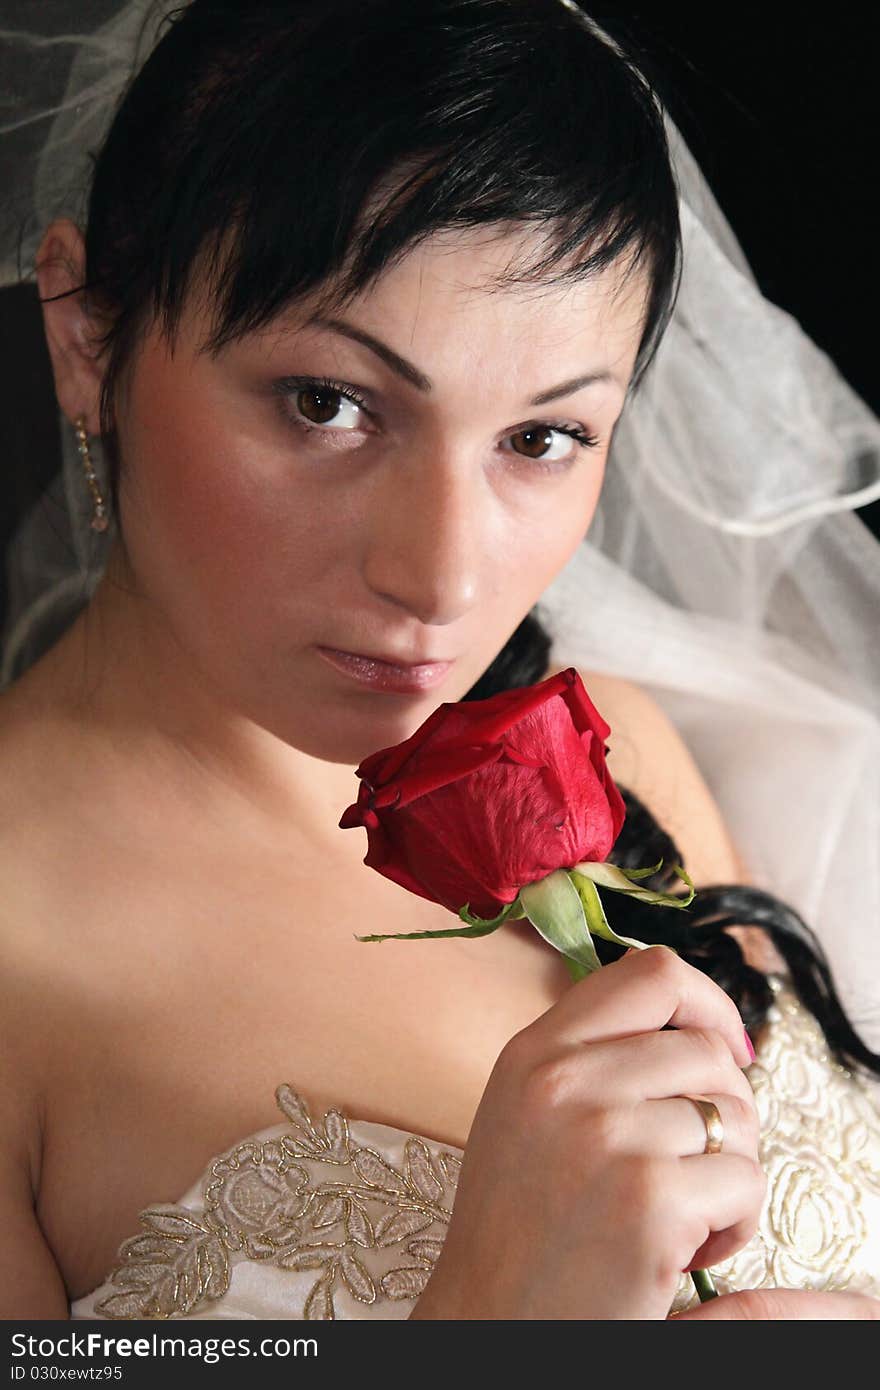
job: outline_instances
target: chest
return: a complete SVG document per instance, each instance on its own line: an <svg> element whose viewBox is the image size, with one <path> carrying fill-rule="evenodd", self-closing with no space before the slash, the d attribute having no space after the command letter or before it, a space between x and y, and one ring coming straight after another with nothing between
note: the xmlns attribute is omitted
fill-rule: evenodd
<svg viewBox="0 0 880 1390"><path fill-rule="evenodd" d="M43 1022L52 1038L38 1215L73 1298L101 1282L122 1239L138 1231L138 1212L150 1203L178 1200L215 1154L281 1119L273 1095L283 1080L305 1097L315 1115L335 1106L352 1116L388 1124L462 1147L498 1053L510 1037L551 1006L571 982L561 959L526 923L511 924L486 938L360 943L354 934L445 929L456 924L449 912L407 893L368 870L302 875L276 864L247 862L215 874L167 867L159 890L155 866L127 867L127 894L93 895L88 927L70 928L64 958L55 962L50 1007Z"/></svg>

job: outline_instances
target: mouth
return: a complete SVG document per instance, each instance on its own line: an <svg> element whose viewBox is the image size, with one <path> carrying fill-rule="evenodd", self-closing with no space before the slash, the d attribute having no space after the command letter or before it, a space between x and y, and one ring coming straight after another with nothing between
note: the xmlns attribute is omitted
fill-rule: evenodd
<svg viewBox="0 0 880 1390"><path fill-rule="evenodd" d="M393 693L414 693L431 688L443 680L454 664L454 660L433 660L407 663L362 653L354 653L318 645L317 652L334 667L363 684Z"/></svg>

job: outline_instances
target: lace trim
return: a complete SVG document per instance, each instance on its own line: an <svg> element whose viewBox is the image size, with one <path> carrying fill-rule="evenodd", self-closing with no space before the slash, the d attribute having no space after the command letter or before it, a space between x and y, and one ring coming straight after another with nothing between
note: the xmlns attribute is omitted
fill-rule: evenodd
<svg viewBox="0 0 880 1390"><path fill-rule="evenodd" d="M820 1027L781 977L769 977L776 997L758 1049L758 1057L747 1073L756 1099L761 1129L759 1156L767 1178L767 1191L758 1229L751 1241L728 1260L712 1267L719 1294L740 1289L777 1287L823 1291L851 1290L880 1296L880 1086L838 1064L831 1056ZM682 1280L673 1307L676 1311L697 1302L692 1289Z"/></svg>
<svg viewBox="0 0 880 1390"><path fill-rule="evenodd" d="M204 1212L178 1204L154 1204L139 1215L144 1232L124 1241L106 1282L115 1290L95 1304L95 1314L118 1319L182 1317L222 1297L229 1287L232 1257L271 1264L285 1271L317 1271L298 1316L306 1320L337 1318L334 1294L341 1287L362 1304L417 1299L428 1280L448 1229L462 1156L415 1135L407 1138L402 1166L396 1168L374 1149L353 1143L345 1115L329 1109L319 1129L313 1123L304 1100L285 1083L274 1093L293 1130L274 1139L245 1141L214 1160L203 1181ZM719 1292L766 1287L856 1290L880 1296L880 1089L832 1061L819 1026L779 977L771 979L776 997L750 1076L761 1119L760 1155L769 1182L758 1231L740 1252L712 1269ZM695 1302L692 1283L683 1275L672 1308L677 1311ZM322 1180L335 1168L340 1180Z"/></svg>
<svg viewBox="0 0 880 1390"><path fill-rule="evenodd" d="M277 1104L293 1126L293 1132L263 1141L247 1140L213 1161L203 1186L204 1212L197 1214L181 1204L154 1204L139 1215L146 1232L124 1240L107 1281L117 1290L95 1304L95 1314L114 1319L183 1317L228 1291L232 1252L288 1271L319 1271L299 1314L305 1320L336 1319L334 1292L341 1281L353 1297L364 1304L418 1298L428 1280L445 1236L461 1165L459 1156L413 1135L406 1141L404 1163L396 1168L372 1148L353 1143L346 1118L339 1110L326 1111L322 1127L315 1127L304 1100L285 1083L275 1089ZM375 1264L378 1253L396 1245L410 1259L380 1273ZM319 1180L326 1169L342 1169L342 1181Z"/></svg>

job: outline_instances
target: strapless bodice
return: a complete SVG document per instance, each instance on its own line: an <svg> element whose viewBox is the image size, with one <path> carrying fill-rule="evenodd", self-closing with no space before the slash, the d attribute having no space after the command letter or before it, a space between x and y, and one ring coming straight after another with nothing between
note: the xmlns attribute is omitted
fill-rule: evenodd
<svg viewBox="0 0 880 1390"><path fill-rule="evenodd" d="M286 1121L255 1133L213 1159L201 1177L175 1204L156 1203L140 1214L143 1232L124 1241L104 1285L71 1304L71 1317L150 1318L156 1317L328 1319L373 1316L406 1318L423 1288L442 1245L453 1202L462 1151L383 1124L351 1119L334 1108L317 1121L292 1086L283 1082L274 1093Z"/></svg>
<svg viewBox="0 0 880 1390"><path fill-rule="evenodd" d="M290 1083L281 1083L274 1094L285 1121L251 1135L211 1160L198 1180L175 1202L152 1205L140 1213L141 1232L125 1239L103 1284L71 1304L71 1318L334 1319L408 1317L439 1256L453 1207L463 1150L391 1126L360 1120L331 1108L319 1121ZM770 1287L861 1290L880 1297L880 1086L849 1073L831 1060L819 1027L781 980L774 980L775 1002L749 1074L761 1116L761 1157L769 1181L759 1229L745 1248L712 1269L718 1290ZM691 1280L683 1276L673 1308L693 1301Z"/></svg>

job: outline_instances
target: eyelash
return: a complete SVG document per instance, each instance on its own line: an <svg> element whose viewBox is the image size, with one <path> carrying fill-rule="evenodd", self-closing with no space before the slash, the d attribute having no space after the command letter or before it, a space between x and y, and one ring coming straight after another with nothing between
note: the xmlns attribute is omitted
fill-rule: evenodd
<svg viewBox="0 0 880 1390"><path fill-rule="evenodd" d="M357 388L328 377L288 377L273 384L273 391L285 398L304 390L322 389L334 392L358 405L368 413L365 397ZM543 427L571 438L583 448L593 449L601 442L597 436L577 426L568 426L561 422L547 421L536 421L520 427L517 432ZM286 421L308 433L323 433L322 427L295 418L282 404L282 413ZM538 468L549 472L566 467L566 460L554 460L543 465L540 459L532 460Z"/></svg>

